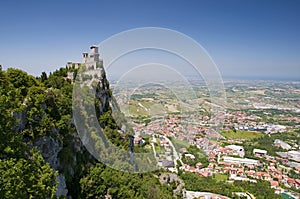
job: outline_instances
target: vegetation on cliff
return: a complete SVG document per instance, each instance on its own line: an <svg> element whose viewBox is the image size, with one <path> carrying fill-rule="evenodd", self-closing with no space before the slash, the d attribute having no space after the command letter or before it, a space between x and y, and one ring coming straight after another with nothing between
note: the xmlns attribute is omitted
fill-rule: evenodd
<svg viewBox="0 0 300 199"><path fill-rule="evenodd" d="M67 197L58 193L57 189L64 189L57 179L58 175L64 176L68 196L75 198L103 198L108 193L114 198L173 198L172 189L166 185L161 185L153 173L143 174L132 174L115 170L101 164L83 146L78 136L72 120L72 103L73 79L68 78L68 74L73 73L74 79L77 73L77 69L71 68L62 68L48 75L44 73L39 77L34 77L18 69L10 68L5 71L0 69L0 141L0 198L46 198ZM128 150L128 136L121 136L118 132L119 128L116 121L112 116L111 107L107 107L97 114L99 123L104 130L105 135L119 147ZM52 147L40 141L44 138L53 138L59 152L57 156L47 157L54 154L44 149ZM104 74L101 78L106 80L106 88L102 91L111 96L108 82ZM99 99L95 99L95 105L100 104ZM116 119L125 122L123 118Z"/></svg>

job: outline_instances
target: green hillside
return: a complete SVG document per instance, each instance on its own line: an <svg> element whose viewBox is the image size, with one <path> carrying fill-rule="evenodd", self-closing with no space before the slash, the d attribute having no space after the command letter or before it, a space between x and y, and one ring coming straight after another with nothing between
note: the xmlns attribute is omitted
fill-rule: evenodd
<svg viewBox="0 0 300 199"><path fill-rule="evenodd" d="M78 70L71 68L62 68L48 75L44 73L39 77L34 77L18 69L10 68L5 71L0 69L0 141L0 198L53 198L71 196L75 198L102 198L106 195L110 195L114 198L173 198L173 190L166 185L161 185L156 176L160 173L132 174L115 170L103 165L90 155L79 139L74 125L72 121L72 100L73 80L66 77L69 72L76 76ZM112 117L110 107L106 107L101 114L98 114L100 124L105 130L107 137L120 147L128 150L128 137L119 135L116 122ZM111 92L107 81L106 89L102 91L110 96ZM100 102L96 100L94 106L98 106Z"/></svg>

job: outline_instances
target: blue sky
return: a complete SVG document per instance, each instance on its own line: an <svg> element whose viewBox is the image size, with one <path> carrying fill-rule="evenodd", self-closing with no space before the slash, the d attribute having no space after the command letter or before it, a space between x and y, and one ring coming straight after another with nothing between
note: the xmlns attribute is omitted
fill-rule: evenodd
<svg viewBox="0 0 300 199"><path fill-rule="evenodd" d="M240 1L230 0L208 1L194 0L184 1L168 0L164 1L154 0L86 1L48 1L44 0L34 1L1 1L0 12L0 63L5 67L17 67L37 76L43 71L52 71L60 66L64 66L67 61L81 61L81 51L87 51L90 44L98 44L105 39L115 34L129 29L149 26L169 28L183 33L193 38L206 49L217 65L223 76L228 77L247 77L293 79L300 79L300 1L289 0L273 1Z"/></svg>

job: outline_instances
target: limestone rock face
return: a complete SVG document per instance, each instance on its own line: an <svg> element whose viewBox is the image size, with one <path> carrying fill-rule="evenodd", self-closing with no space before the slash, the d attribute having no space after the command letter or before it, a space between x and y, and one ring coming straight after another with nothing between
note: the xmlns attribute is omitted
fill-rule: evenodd
<svg viewBox="0 0 300 199"><path fill-rule="evenodd" d="M60 161L58 155L62 148L59 144L54 138L48 136L44 136L40 138L39 138L34 142L34 146L35 146L40 150L41 154L46 162L55 170L59 170L61 166ZM64 174L59 174L57 177L57 181L58 183L56 195L58 197L67 195L68 191Z"/></svg>
<svg viewBox="0 0 300 199"><path fill-rule="evenodd" d="M66 187L66 180L64 175L63 174L59 174L57 177L58 186L57 187L56 196L58 197L62 196L66 196L68 192L68 189Z"/></svg>
<svg viewBox="0 0 300 199"><path fill-rule="evenodd" d="M48 162L53 169L58 170L60 167L60 162L58 158L58 154L61 150L62 148L59 144L54 138L46 136L44 136L42 137L37 139L37 140L34 144L34 146L37 146L46 162Z"/></svg>
<svg viewBox="0 0 300 199"><path fill-rule="evenodd" d="M14 112L13 115L16 119L17 121L16 131L19 132L25 129L26 127L26 125L28 121L26 117L26 116L25 112Z"/></svg>
<svg viewBox="0 0 300 199"><path fill-rule="evenodd" d="M97 80L98 82L98 86L95 91L95 97L99 99L101 103L100 105L99 103L99 111L102 112L106 111L109 106L110 106L109 102L111 101L111 97L108 91L109 89L109 84L107 80L105 75L101 75L101 77ZM105 74L105 72L102 73Z"/></svg>
<svg viewBox="0 0 300 199"><path fill-rule="evenodd" d="M54 127L50 135L36 138L32 145L35 146L39 149L44 159L54 170L59 172L57 179L58 185L56 195L58 197L64 196L69 199L73 197L75 199L79 191L74 188L79 186L78 175L82 175L82 170L97 161L87 150L84 144L85 140L79 136L76 131L71 131L61 136L59 129ZM101 73L97 76L92 74L93 79L91 80L96 82L96 86L91 88L98 104L96 105L97 113L100 114L111 109L112 111L117 113L115 119L115 120L119 121L119 130L125 133L128 129L127 124L124 119L120 118L120 109L109 88L109 83L107 79L103 68L98 68ZM25 122L20 122L18 128L26 128L26 118L23 118ZM71 116L73 125L76 123L74 116ZM20 114L14 117L22 119L23 115ZM55 138L59 137L59 141ZM42 108L46 110L46 107ZM44 114L48 114L45 111Z"/></svg>

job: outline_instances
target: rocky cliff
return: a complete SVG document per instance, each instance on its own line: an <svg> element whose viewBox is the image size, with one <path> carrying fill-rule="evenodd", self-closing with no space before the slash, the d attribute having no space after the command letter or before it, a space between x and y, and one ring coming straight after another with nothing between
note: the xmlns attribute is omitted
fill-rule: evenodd
<svg viewBox="0 0 300 199"><path fill-rule="evenodd" d="M25 134L24 139L31 147L36 147L40 152L44 159L54 170L58 172L57 179L58 185L56 195L57 197L66 196L69 198L76 198L80 189L79 181L81 177L96 160L86 149L78 135L72 119L71 103L72 97L72 88L76 78L70 80L62 74L62 78L59 79L60 74L56 74L53 82L48 81L48 88L44 88L40 92L47 99L32 103L30 99L25 99L23 105L22 112L15 112L13 116L17 119L16 131L21 132L29 132L33 131L32 134L38 134L33 136ZM93 80L96 86L94 90L95 106L98 118L103 113L107 112L113 109L119 111L116 102L113 98L109 87L109 83L106 77L104 69L102 67L100 75L94 75ZM58 122L53 125L46 124L48 129L44 132L39 134L37 132L43 124L45 118ZM32 118L32 110L39 109L39 113ZM125 132L127 126L123 120L121 126ZM108 122L104 122L101 125L104 129ZM66 110L57 106L67 106ZM65 100L61 101L60 96L64 96ZM68 72L73 69L62 69ZM62 81L64 85L56 85ZM71 72L73 77L74 71ZM70 89L64 89L65 87Z"/></svg>

